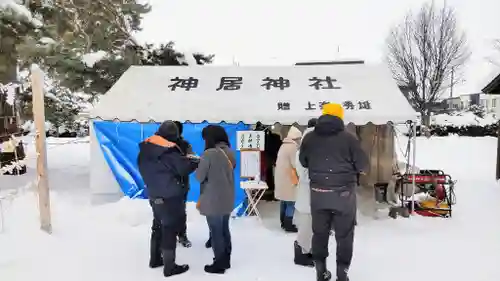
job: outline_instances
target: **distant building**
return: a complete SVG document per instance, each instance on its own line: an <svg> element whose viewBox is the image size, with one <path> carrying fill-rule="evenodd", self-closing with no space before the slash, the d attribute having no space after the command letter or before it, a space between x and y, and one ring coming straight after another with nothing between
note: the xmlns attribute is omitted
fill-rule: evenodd
<svg viewBox="0 0 500 281"><path fill-rule="evenodd" d="M500 95L500 74L499 74L483 88L482 91L485 94L496 95Z"/></svg>
<svg viewBox="0 0 500 281"><path fill-rule="evenodd" d="M495 109L495 111L499 116L500 114L500 105L499 107L500 99L500 74L499 74L491 80L482 90L482 94L483 92L488 97L490 101L491 107Z"/></svg>
<svg viewBox="0 0 500 281"><path fill-rule="evenodd" d="M475 93L462 95L456 97L452 97L444 99L443 102L447 110L468 110L471 106L475 105L483 107L486 113L496 113L500 104L500 95L498 97L481 93Z"/></svg>
<svg viewBox="0 0 500 281"><path fill-rule="evenodd" d="M500 112L497 99L500 98L500 73L490 81L482 90L482 92L495 100L495 105L496 113L500 116ZM500 179L500 137L497 137L497 153L496 174L496 180Z"/></svg>

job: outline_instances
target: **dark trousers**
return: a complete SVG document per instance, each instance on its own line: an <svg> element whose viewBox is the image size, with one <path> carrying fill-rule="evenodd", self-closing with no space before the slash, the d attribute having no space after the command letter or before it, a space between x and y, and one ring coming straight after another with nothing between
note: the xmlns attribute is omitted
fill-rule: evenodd
<svg viewBox="0 0 500 281"><path fill-rule="evenodd" d="M356 221L356 209L355 198L353 203L352 198L346 197L344 202L342 202L342 194L336 199L338 208L312 208L311 212L312 218L312 228L313 232L312 245L312 252L314 260L325 260L329 255L328 249L330 234L332 229L334 230L337 247L336 251L337 269L337 275L340 281L346 276L352 260L354 236ZM353 195L346 195L350 197Z"/></svg>
<svg viewBox="0 0 500 281"><path fill-rule="evenodd" d="M167 199L159 198L149 200L153 213L153 217L151 241L151 251L152 257L162 250L175 250L177 242L177 235L183 227L183 223L185 220L185 204L182 197L177 198L171 198Z"/></svg>
<svg viewBox="0 0 500 281"><path fill-rule="evenodd" d="M183 237L187 236L187 215L186 204L188 196L189 190L187 190L184 196L184 218L182 226L178 234L179 237Z"/></svg>
<svg viewBox="0 0 500 281"><path fill-rule="evenodd" d="M280 217L284 217L293 218L295 207L295 202L291 201L280 201Z"/></svg>
<svg viewBox="0 0 500 281"><path fill-rule="evenodd" d="M210 233L211 245L214 253L215 261L221 261L228 258L231 254L232 250L232 246L231 237L229 226L229 221L230 215L214 216L207 216L206 218Z"/></svg>

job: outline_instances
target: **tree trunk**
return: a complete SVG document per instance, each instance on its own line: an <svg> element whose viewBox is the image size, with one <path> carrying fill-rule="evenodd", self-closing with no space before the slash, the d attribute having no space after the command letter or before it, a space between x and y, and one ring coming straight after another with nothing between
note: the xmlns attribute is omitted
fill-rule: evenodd
<svg viewBox="0 0 500 281"><path fill-rule="evenodd" d="M426 112L420 112L421 116L421 124L428 127L429 125L430 127L430 114Z"/></svg>
<svg viewBox="0 0 500 281"><path fill-rule="evenodd" d="M0 84L6 84L15 81L17 77L16 41L15 37L11 37L2 32L0 43ZM0 95L0 136L6 133L11 130L15 127L17 132L17 127L15 115L15 111L12 106L7 103L5 95Z"/></svg>

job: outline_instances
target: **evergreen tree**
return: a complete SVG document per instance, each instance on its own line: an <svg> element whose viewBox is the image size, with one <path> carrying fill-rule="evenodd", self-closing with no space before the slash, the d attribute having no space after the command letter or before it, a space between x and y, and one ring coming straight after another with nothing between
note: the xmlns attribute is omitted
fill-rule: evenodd
<svg viewBox="0 0 500 281"><path fill-rule="evenodd" d="M76 114L78 98L69 96L76 92L83 92L95 97L105 93L131 65L186 65L183 59L183 54L176 52L172 42L158 47L149 44L143 45L136 42L132 34L140 30L140 22L143 16L150 11L150 6L138 3L138 0L23 0L10 0L10 5L0 5L0 84L17 80L17 69L28 69L33 62L39 64L53 82L46 93L53 98L47 99L47 118L56 123L61 123L56 120L71 120L70 116ZM26 116L30 115L31 91L28 87L21 92L20 100ZM210 63L213 57L200 54L192 54L198 64ZM67 107L69 109L62 115L56 112ZM2 71L2 65L8 65L8 71ZM92 63L87 58L92 56L97 57ZM7 73L6 78L2 79L2 73Z"/></svg>
<svg viewBox="0 0 500 281"><path fill-rule="evenodd" d="M43 25L38 19L34 17L26 7L12 0L2 0L0 3L0 85L11 85L16 82L17 78L18 59L18 48L24 41L27 36L34 36ZM8 129L5 125L5 119L16 115L12 107L7 102L7 98L5 93L0 93L0 135L5 134ZM35 44L34 49L40 47Z"/></svg>
<svg viewBox="0 0 500 281"><path fill-rule="evenodd" d="M54 80L59 81L59 86L75 92L83 92L95 97L106 92L131 65L186 65L180 61L184 55L175 51L172 42L156 48L148 44L142 45L137 42L131 34L140 31L140 22L144 14L150 11L150 7L146 4L140 4L135 0L71 0L66 1L55 1L53 5L41 5L37 3L30 4L30 9L33 13L41 15L46 27L34 37L28 39L29 43L24 45L23 54L23 61L25 66L34 62L42 64ZM193 54L198 64L210 63L213 57L200 54ZM41 40L46 48L32 48L32 46L40 45ZM90 63L88 57L95 57Z"/></svg>

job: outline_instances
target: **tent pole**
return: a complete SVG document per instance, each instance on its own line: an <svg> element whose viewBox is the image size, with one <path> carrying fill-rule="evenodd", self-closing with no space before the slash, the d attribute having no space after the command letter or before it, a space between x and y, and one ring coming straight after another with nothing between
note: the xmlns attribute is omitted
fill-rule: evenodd
<svg viewBox="0 0 500 281"><path fill-rule="evenodd" d="M411 211L412 215L414 213L415 203L416 180L415 178L416 176L416 168L415 164L416 156L416 122L411 123L412 129L412 139L413 145L412 158L412 176L413 174L412 181L412 196Z"/></svg>

